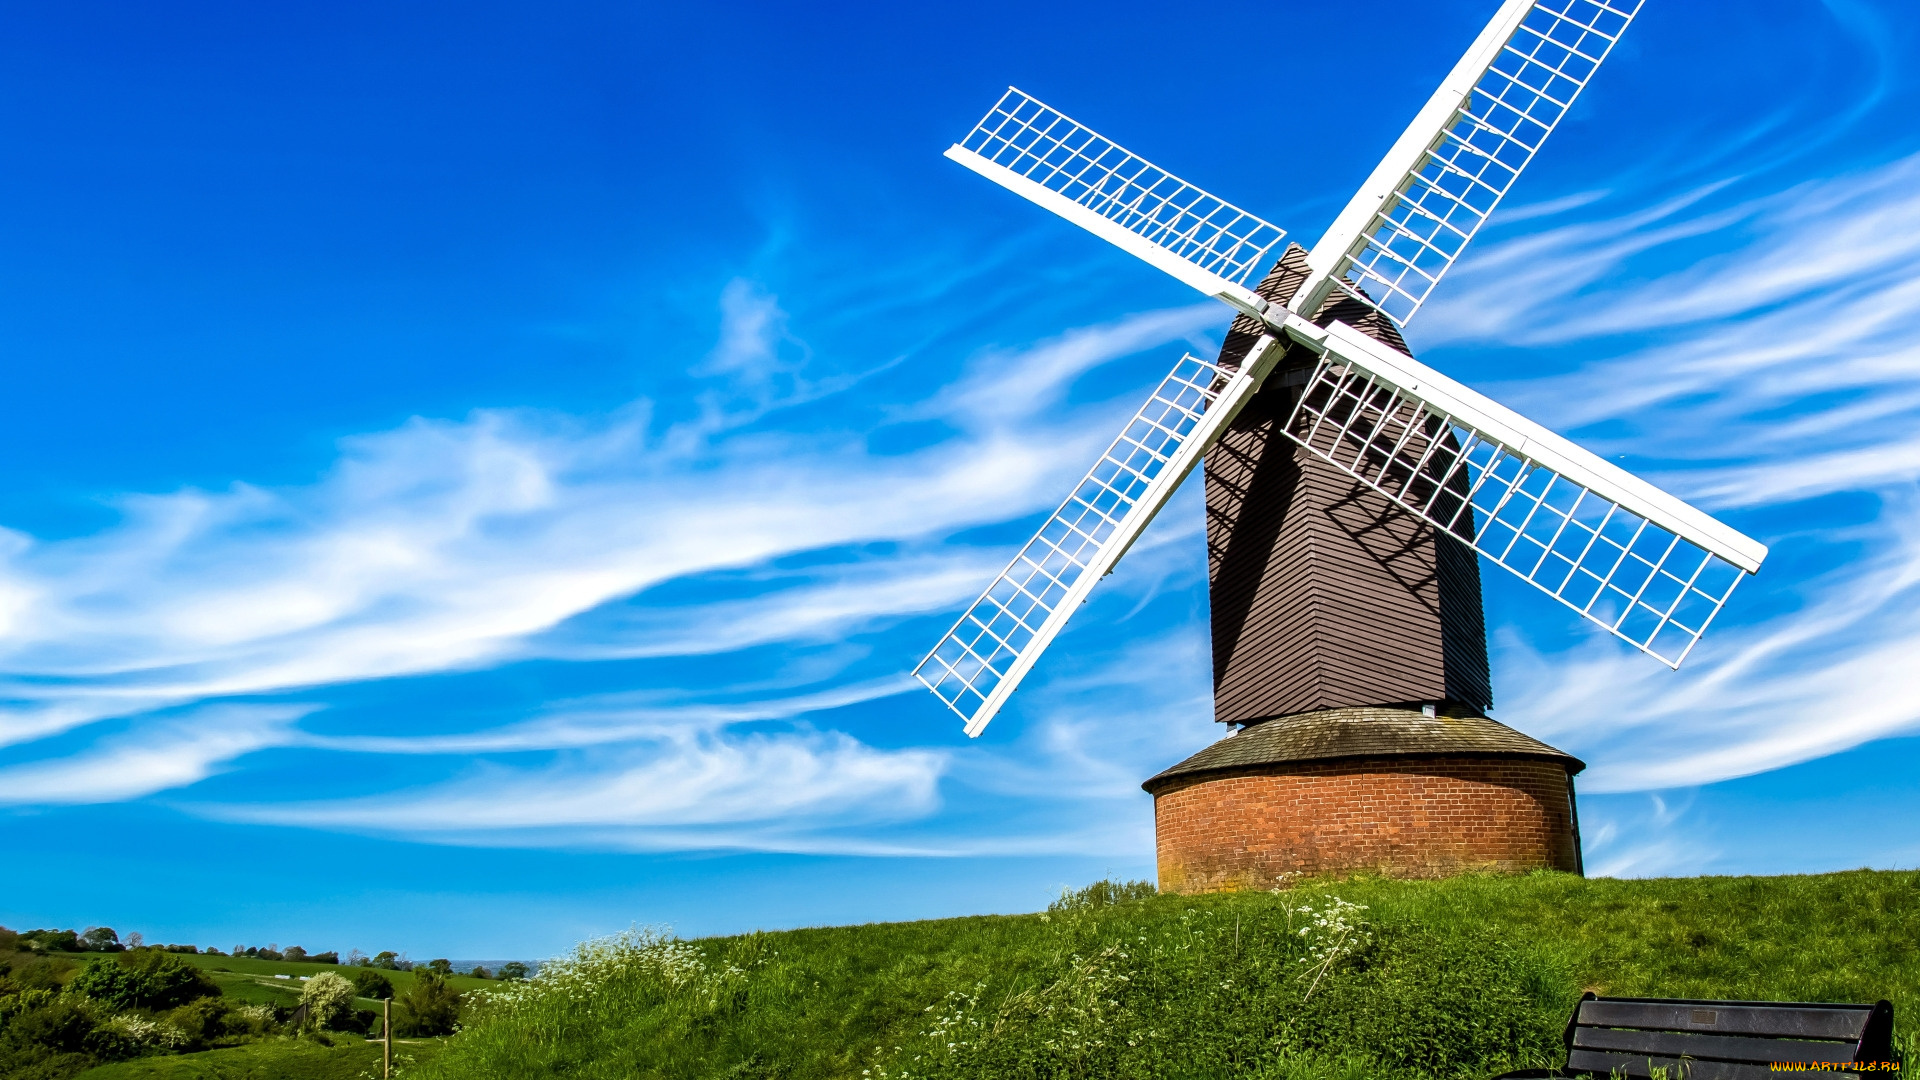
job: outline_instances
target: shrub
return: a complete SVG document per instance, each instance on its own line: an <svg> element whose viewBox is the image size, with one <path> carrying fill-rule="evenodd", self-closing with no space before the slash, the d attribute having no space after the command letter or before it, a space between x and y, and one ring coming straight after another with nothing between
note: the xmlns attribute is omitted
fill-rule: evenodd
<svg viewBox="0 0 1920 1080"><path fill-rule="evenodd" d="M350 1028L354 1012L353 1006L354 988L348 980L333 972L322 972L309 979L301 995L301 1002L308 1010L307 1023L317 1030L346 1030Z"/></svg>
<svg viewBox="0 0 1920 1080"><path fill-rule="evenodd" d="M144 1050L141 1041L116 1027L85 999L55 996L42 991L29 991L36 999L8 1019L0 1036L0 1067L11 1080L51 1080L72 1075L98 1063L137 1056Z"/></svg>
<svg viewBox="0 0 1920 1080"><path fill-rule="evenodd" d="M467 973L470 977L481 979L491 979L493 977L484 966L476 966Z"/></svg>
<svg viewBox="0 0 1920 1080"><path fill-rule="evenodd" d="M182 1034L188 1049L203 1049L218 1045L236 1030L229 1024L229 1018L235 1009L225 998L207 997L190 1002L175 1009L166 1015L167 1022Z"/></svg>
<svg viewBox="0 0 1920 1080"><path fill-rule="evenodd" d="M1059 898L1048 905L1048 913L1053 914L1111 906L1151 898L1159 893L1154 883L1141 880L1119 883L1108 880L1102 880L1078 890L1063 890Z"/></svg>
<svg viewBox="0 0 1920 1080"><path fill-rule="evenodd" d="M395 1024L397 1033L408 1036L423 1037L451 1035L457 1028L463 996L449 986L441 974L428 968L416 972L411 986L395 999L406 1011L406 1019Z"/></svg>
<svg viewBox="0 0 1920 1080"><path fill-rule="evenodd" d="M352 985L357 996L382 1000L391 999L394 995L392 983L387 977L370 968L364 968L354 972L351 978Z"/></svg>
<svg viewBox="0 0 1920 1080"><path fill-rule="evenodd" d="M173 955L157 950L142 950L123 959L97 957L69 981L67 989L117 1011L130 1008L157 1010L171 1009L197 998L218 996L221 991L203 972Z"/></svg>

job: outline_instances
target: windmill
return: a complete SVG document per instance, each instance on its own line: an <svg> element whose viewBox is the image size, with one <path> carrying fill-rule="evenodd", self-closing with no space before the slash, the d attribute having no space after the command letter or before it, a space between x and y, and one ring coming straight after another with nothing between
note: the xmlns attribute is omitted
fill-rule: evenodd
<svg viewBox="0 0 1920 1080"><path fill-rule="evenodd" d="M1233 735L1147 782L1156 799L1163 887L1220 887L1284 866L1381 865L1418 872L1448 865L1579 865L1571 776L1581 763L1481 715L1492 706L1477 569L1484 557L1651 656L1677 669L1766 547L1411 357L1401 333L1573 104L1638 11L1640 0L1507 0L1313 248L1285 245L1283 230L1157 167L1012 87L946 156L1226 304L1236 313L1219 357L1182 356L1072 493L914 671L978 736L1103 575L1108 574L1195 466L1205 463L1217 715ZM1497 832L1540 834L1521 855L1430 826L1447 798L1461 798ZM1364 775L1407 820L1382 821L1301 778ZM1250 862L1245 837L1198 836L1194 823L1223 817L1262 821L1274 849ZM1399 836L1382 846L1328 839L1328 822ZM1274 797L1309 808L1275 818ZM1213 782L1271 780L1264 790Z"/></svg>

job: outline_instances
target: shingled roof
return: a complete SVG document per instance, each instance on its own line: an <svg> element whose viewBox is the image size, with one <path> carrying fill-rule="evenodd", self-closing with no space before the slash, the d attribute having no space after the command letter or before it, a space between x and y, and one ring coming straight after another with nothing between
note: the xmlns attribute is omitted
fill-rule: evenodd
<svg viewBox="0 0 1920 1080"><path fill-rule="evenodd" d="M1258 723L1222 739L1144 782L1143 788L1152 794L1175 779L1205 773L1251 770L1268 765L1310 761L1409 756L1458 756L1547 759L1566 764L1570 775L1584 770L1584 762L1488 718L1473 715L1428 717L1418 710L1376 707L1349 707L1309 712Z"/></svg>

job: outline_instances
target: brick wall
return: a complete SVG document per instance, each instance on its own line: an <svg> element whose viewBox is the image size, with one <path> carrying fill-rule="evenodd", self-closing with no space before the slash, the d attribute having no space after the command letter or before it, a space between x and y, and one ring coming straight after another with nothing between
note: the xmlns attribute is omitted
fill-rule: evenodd
<svg viewBox="0 0 1920 1080"><path fill-rule="evenodd" d="M1280 874L1358 871L1413 877L1434 877L1472 870L1514 872L1549 867L1572 872L1578 869L1565 768L1555 762L1525 759L1435 757L1289 763L1194 777L1162 789L1155 796L1159 881L1162 891L1189 893L1272 886Z"/></svg>

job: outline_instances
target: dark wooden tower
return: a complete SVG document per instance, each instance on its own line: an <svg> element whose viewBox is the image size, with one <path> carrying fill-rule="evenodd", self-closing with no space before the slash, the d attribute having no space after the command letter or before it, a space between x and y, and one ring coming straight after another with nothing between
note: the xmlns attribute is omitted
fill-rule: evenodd
<svg viewBox="0 0 1920 1080"><path fill-rule="evenodd" d="M1204 461L1217 720L1243 725L1311 710L1355 706L1445 704L1478 712L1493 706L1476 555L1297 444L1281 432L1317 357L1296 345ZM1315 321L1344 321L1402 353L1408 350L1396 327L1364 304L1339 293ZM1295 245L1259 288L1268 298L1287 297L1307 275L1306 252ZM1251 346L1259 330L1244 315L1236 319L1222 350L1222 363L1236 363Z"/></svg>
<svg viewBox="0 0 1920 1080"><path fill-rule="evenodd" d="M1569 779L1580 763L1533 741L1525 753L1486 733L1500 726L1482 715L1493 706L1477 558L1469 549L1303 449L1282 431L1318 357L1296 344L1204 460L1216 716L1232 733L1258 725L1262 743L1288 747L1255 761L1209 749L1146 783L1156 797L1162 887L1188 891L1251 885L1285 873L1356 869L1433 874L1476 867L1517 869L1540 865L1578 869ZM1310 759L1317 777L1347 761L1356 802L1339 806L1340 836L1298 819L1334 814L1321 781L1310 799L1294 784L1283 807L1241 785L1215 796L1195 786L1287 771ZM1530 777L1519 800L1547 815L1529 829L1545 838L1516 853L1507 820L1516 792L1495 765L1517 754L1539 761L1542 753L1565 762L1548 770L1569 780L1559 788ZM1394 325L1362 302L1338 293L1315 321L1343 321L1402 353L1409 350ZM1257 290L1269 300L1285 300L1309 274L1304 249L1291 247ZM1333 719L1369 725L1375 736L1349 742L1367 753L1301 753ZM1251 319L1236 317L1220 355L1223 365L1237 366L1261 332ZM1400 782L1410 770L1431 772L1438 761L1444 773L1491 779L1477 804L1476 788ZM1400 839L1355 846L1354 833L1384 832ZM1191 817L1204 804L1206 819L1229 824L1195 830ZM1419 725L1422 717L1459 718L1463 725ZM1393 732L1424 731L1415 745ZM1177 793L1181 821L1167 820ZM1474 848L1473 833L1487 834L1487 843Z"/></svg>

